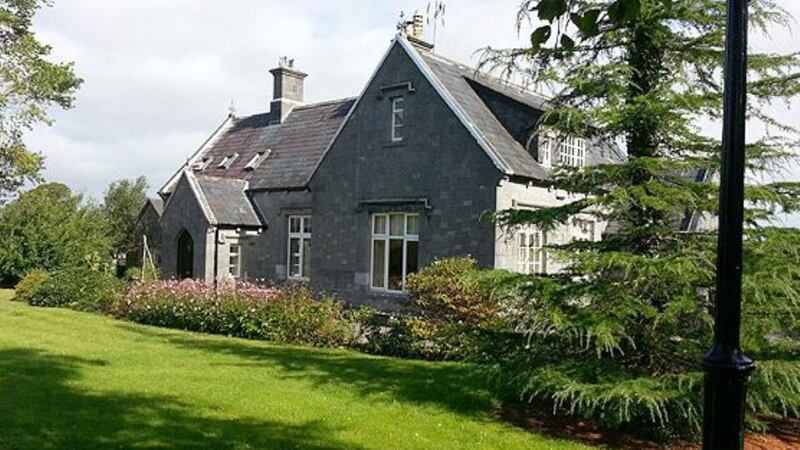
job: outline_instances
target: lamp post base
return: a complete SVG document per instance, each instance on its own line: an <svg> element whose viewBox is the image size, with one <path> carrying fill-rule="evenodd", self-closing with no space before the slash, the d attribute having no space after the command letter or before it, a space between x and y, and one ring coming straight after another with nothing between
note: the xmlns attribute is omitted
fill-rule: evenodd
<svg viewBox="0 0 800 450"><path fill-rule="evenodd" d="M716 347L703 359L703 365L706 371L705 382L703 446L704 450L734 450L743 448L745 401L747 383L750 375L755 368L754 362L738 350L729 350Z"/></svg>

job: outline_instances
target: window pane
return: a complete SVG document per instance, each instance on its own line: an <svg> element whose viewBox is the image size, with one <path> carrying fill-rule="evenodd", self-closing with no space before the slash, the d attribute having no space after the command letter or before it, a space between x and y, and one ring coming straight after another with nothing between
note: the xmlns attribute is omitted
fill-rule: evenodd
<svg viewBox="0 0 800 450"><path fill-rule="evenodd" d="M386 240L373 240L373 253L372 258L373 262L372 287L380 288L384 288L385 252Z"/></svg>
<svg viewBox="0 0 800 450"><path fill-rule="evenodd" d="M390 217L390 234L393 236L402 236L404 233L404 227L405 215L401 214L392 214Z"/></svg>
<svg viewBox="0 0 800 450"><path fill-rule="evenodd" d="M388 288L390 290L402 291L403 283L403 239L391 239L389 245L389 265Z"/></svg>
<svg viewBox="0 0 800 450"><path fill-rule="evenodd" d="M374 215L373 234L386 234L386 226L387 216L383 215Z"/></svg>
<svg viewBox="0 0 800 450"><path fill-rule="evenodd" d="M409 215L405 217L407 217L406 234L409 235L418 235L419 231L419 215Z"/></svg>
<svg viewBox="0 0 800 450"><path fill-rule="evenodd" d="M311 234L311 216L303 218L303 232L307 234Z"/></svg>
<svg viewBox="0 0 800 450"><path fill-rule="evenodd" d="M300 231L300 218L298 217L290 217L290 232L293 233L299 233Z"/></svg>
<svg viewBox="0 0 800 450"><path fill-rule="evenodd" d="M300 269L300 239L296 238L292 238L290 241L290 248L289 271L289 277L297 277L301 276Z"/></svg>
<svg viewBox="0 0 800 450"><path fill-rule="evenodd" d="M406 275L408 275L416 272L418 268L418 247L419 243L415 241L407 241L406 244L407 251L406 258Z"/></svg>
<svg viewBox="0 0 800 450"><path fill-rule="evenodd" d="M303 266L302 277L308 277L310 273L311 249L311 239L303 239Z"/></svg>

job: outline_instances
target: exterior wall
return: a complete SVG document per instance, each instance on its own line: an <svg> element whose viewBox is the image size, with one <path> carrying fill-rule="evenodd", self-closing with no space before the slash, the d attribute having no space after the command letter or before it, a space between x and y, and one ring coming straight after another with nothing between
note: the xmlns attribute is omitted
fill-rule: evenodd
<svg viewBox="0 0 800 450"><path fill-rule="evenodd" d="M266 222L266 229L257 236L248 238L243 242L243 269L242 278L252 280L258 279L275 280L284 280L287 276L288 246L288 216L293 215L311 215L312 202L310 191L261 191L253 192L251 197L258 211ZM315 250L312 229L312 255ZM312 216L312 225L316 224Z"/></svg>
<svg viewBox="0 0 800 450"><path fill-rule="evenodd" d="M420 268L440 257L467 255L474 256L482 267L494 267L494 226L479 220L483 214L495 208L496 191L501 175L490 159L401 48L395 44L315 174L310 186L313 196L313 245L311 265L311 283L314 288L333 293L354 304L368 303L386 309L397 309L408 305L404 295L374 292L370 287L371 241L370 217L375 212L416 212L420 214L419 261ZM391 96L404 95L404 140L399 144L390 142ZM414 93L405 89L381 90L411 81Z"/></svg>
<svg viewBox="0 0 800 450"><path fill-rule="evenodd" d="M160 221L162 233L161 246L161 263L162 273L165 278L175 278L177 269L177 243L180 232L185 228L191 236L194 244L193 253L194 259L193 272L194 278L213 279L213 262L214 230L209 224L186 179L182 177L179 181L166 205Z"/></svg>
<svg viewBox="0 0 800 450"><path fill-rule="evenodd" d="M504 180L500 184L497 189L497 210L516 209L538 209L558 206L570 203L578 199L578 196L552 188ZM496 232L495 249L495 268L515 271L519 271L518 257L517 230L504 231L498 228ZM567 223L547 233L546 242L550 244L559 244L568 243L576 234L571 226ZM556 273L563 269L564 264L549 256L545 265L546 273ZM599 222L595 224L592 240L599 240L607 227L607 223ZM591 219L590 215L578 218Z"/></svg>

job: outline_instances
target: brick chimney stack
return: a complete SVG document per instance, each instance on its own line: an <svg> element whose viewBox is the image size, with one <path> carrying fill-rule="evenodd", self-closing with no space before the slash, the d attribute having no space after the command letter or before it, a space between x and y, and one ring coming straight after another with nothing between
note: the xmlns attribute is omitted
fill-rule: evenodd
<svg viewBox="0 0 800 450"><path fill-rule="evenodd" d="M308 75L294 68L294 60L286 57L280 58L278 67L270 70L270 72L273 76L273 99L270 105L270 124L277 124L283 122L294 107L303 103L304 97L304 79Z"/></svg>
<svg viewBox="0 0 800 450"><path fill-rule="evenodd" d="M432 50L434 45L424 40L424 26L425 22L424 15L417 10L410 21L402 21L402 14L401 17L401 27L399 27L402 33L412 45L423 50Z"/></svg>

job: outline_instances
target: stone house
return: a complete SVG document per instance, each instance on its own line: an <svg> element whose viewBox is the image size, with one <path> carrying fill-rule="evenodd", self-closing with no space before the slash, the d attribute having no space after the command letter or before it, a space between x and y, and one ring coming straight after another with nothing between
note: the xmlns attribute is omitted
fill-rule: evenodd
<svg viewBox="0 0 800 450"><path fill-rule="evenodd" d="M540 135L536 127L545 105L544 98L434 53L433 47L412 33L396 35L359 97L307 104L302 96L306 75L285 59L272 73L274 90L269 112L245 117L228 116L214 133L158 191L164 205L151 201L142 216L158 222L157 233L148 240L157 243L158 262L165 277L301 280L353 303L393 309L403 306L406 276L440 257L472 255L480 266L531 273L556 272L559 265L548 260L543 245L575 239L600 239L607 225L579 216L562 229L546 234L531 228L508 235L484 219L485 213L512 208L540 208L563 204L576 198L548 183L553 167L560 165L582 166L623 160L624 155L614 146L577 138Z"/></svg>

